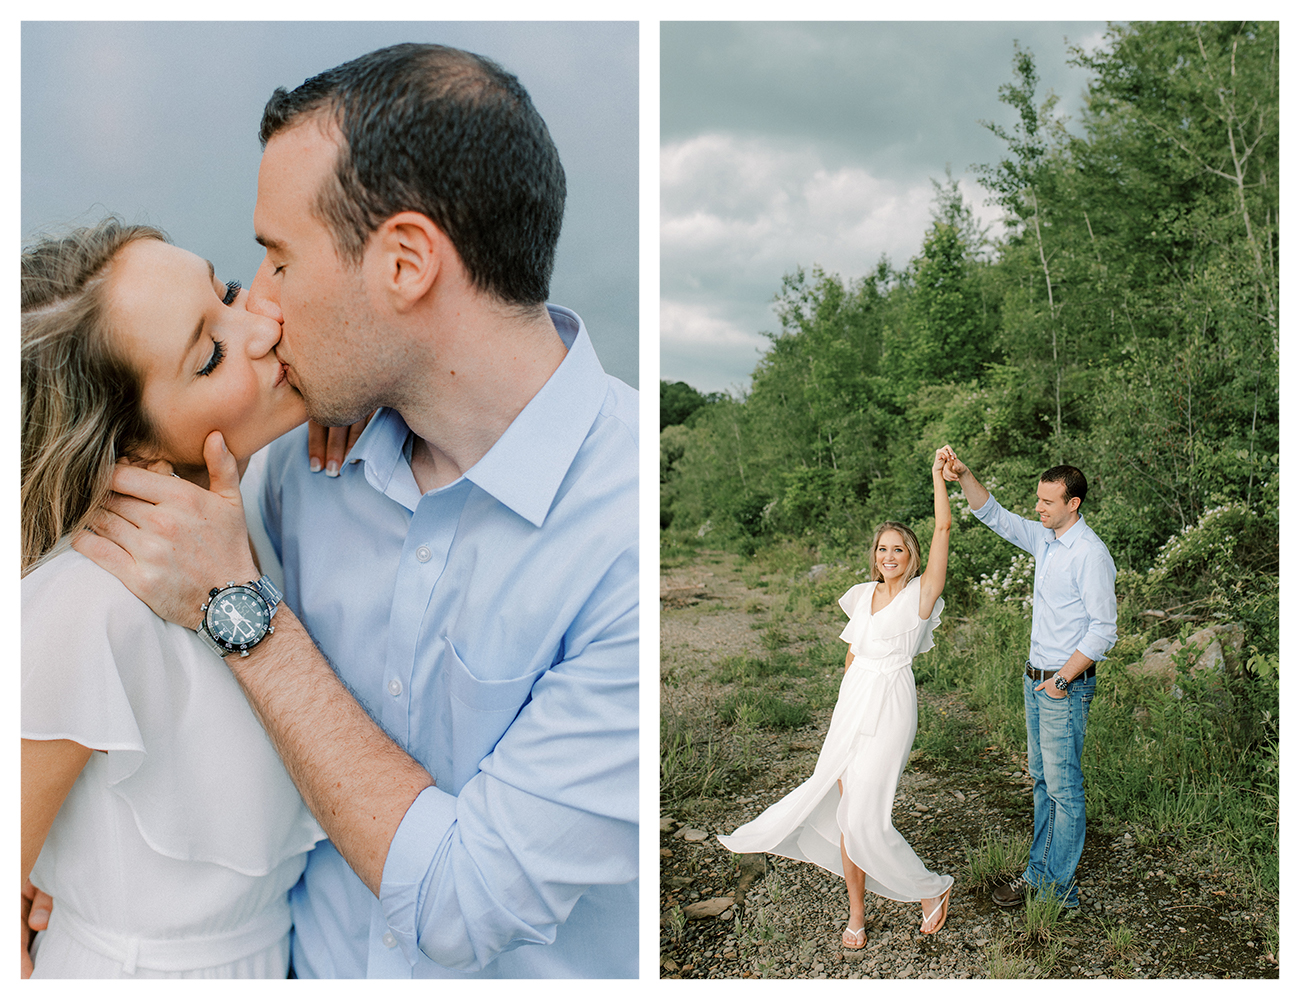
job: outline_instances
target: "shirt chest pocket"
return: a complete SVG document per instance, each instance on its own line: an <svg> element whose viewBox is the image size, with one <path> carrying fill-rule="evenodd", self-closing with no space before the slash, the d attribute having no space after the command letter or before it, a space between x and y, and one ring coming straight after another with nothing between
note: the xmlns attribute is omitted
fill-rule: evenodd
<svg viewBox="0 0 1300 1000"><path fill-rule="evenodd" d="M481 761L492 752L528 700L533 686L545 669L540 668L510 679L482 679L464 663L449 637L444 637L441 678L443 682L443 720L449 745L452 787L440 780L439 785L454 794L478 771Z"/></svg>

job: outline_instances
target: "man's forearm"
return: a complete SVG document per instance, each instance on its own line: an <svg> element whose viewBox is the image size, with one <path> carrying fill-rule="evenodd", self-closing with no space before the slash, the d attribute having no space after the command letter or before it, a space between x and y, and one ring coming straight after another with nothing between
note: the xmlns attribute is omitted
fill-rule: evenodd
<svg viewBox="0 0 1300 1000"><path fill-rule="evenodd" d="M1072 681L1093 665L1095 661L1079 650L1076 650L1059 670L1058 673L1068 682Z"/></svg>
<svg viewBox="0 0 1300 1000"><path fill-rule="evenodd" d="M226 659L306 802L341 854L372 892L378 895L389 846L400 822L419 793L434 783L428 772L393 741L347 690L293 613L282 605L275 619L276 632L244 658L232 656Z"/></svg>
<svg viewBox="0 0 1300 1000"><path fill-rule="evenodd" d="M972 510L980 510L987 502L990 495L967 468L959 477L959 481L965 496L971 506Z"/></svg>

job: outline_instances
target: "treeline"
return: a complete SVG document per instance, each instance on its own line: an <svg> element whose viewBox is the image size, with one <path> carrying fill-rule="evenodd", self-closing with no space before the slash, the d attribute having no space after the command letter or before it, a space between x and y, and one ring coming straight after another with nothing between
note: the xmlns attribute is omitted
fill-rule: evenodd
<svg viewBox="0 0 1300 1000"><path fill-rule="evenodd" d="M991 243L951 178L936 185L933 219L918 255L898 270L883 258L872 273L851 279L801 267L785 277L775 300L780 324L745 396L703 396L681 383L661 383L661 522L666 538L699 538L747 552L793 540L824 555L858 558L875 524L888 517L913 523L928 537L929 467L934 448L948 442L1006 505L1028 514L1039 472L1062 461L1083 468L1091 486L1084 513L1128 575L1125 590L1176 621L1221 616L1227 607L1251 625L1252 641L1276 651L1279 410L1279 31L1277 22L1155 23L1113 25L1096 53L1072 49L1071 60L1091 73L1086 109L1072 133L1054 113L1055 98L1039 96L1033 53L1015 48L1012 81L998 90L1014 124L985 124L1006 143L1002 161L974 168L1005 214L1005 235ZM989 532L960 530L954 538L953 586L975 594L982 575L1006 569L1009 554Z"/></svg>

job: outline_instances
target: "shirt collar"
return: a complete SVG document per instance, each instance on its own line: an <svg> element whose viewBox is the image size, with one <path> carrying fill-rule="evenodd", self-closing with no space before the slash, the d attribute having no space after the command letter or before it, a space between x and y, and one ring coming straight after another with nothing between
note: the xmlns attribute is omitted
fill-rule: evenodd
<svg viewBox="0 0 1300 1000"><path fill-rule="evenodd" d="M489 450L463 477L533 524L540 527L567 472L601 408L607 392L607 380L580 316L565 307L548 304L548 313L568 351L561 364ZM366 478L373 487L414 510L420 498L403 451L409 429L397 411L385 408L377 413L354 446L347 461L364 461Z"/></svg>
<svg viewBox="0 0 1300 1000"><path fill-rule="evenodd" d="M1080 515L1077 521L1062 535L1057 540L1070 547L1084 534L1087 529L1082 515ZM1051 532L1051 533L1055 539L1055 532Z"/></svg>

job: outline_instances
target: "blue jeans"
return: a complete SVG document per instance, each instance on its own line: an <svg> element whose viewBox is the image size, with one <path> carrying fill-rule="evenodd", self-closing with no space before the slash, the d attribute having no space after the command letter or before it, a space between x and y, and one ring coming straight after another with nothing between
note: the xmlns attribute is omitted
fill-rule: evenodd
<svg viewBox="0 0 1300 1000"><path fill-rule="evenodd" d="M1038 889L1052 888L1068 908L1079 906L1074 876L1083 848L1085 832L1085 809L1081 762L1088 712L1095 693L1096 677L1072 681L1065 697L1059 699L1035 688L1041 683L1023 675L1028 751L1028 769L1033 780L1034 828L1029 863L1023 878Z"/></svg>

